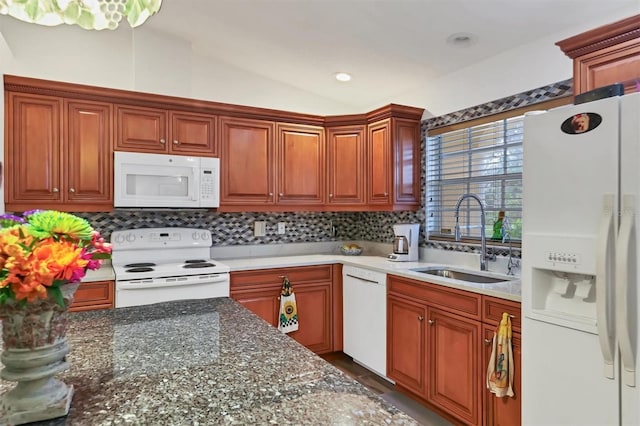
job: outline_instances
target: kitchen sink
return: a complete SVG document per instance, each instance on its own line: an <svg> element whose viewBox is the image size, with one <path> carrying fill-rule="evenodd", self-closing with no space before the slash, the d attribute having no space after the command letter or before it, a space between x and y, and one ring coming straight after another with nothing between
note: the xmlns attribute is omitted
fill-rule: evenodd
<svg viewBox="0 0 640 426"><path fill-rule="evenodd" d="M485 284L505 282L512 280L511 278L507 278L497 277L480 273L476 273L447 268L437 267L429 267L431 268L412 269L412 271L446 278L468 282Z"/></svg>

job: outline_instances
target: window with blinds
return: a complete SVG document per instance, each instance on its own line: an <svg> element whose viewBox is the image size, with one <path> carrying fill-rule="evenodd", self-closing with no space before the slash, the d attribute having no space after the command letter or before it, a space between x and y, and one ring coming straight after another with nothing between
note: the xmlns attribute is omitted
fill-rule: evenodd
<svg viewBox="0 0 640 426"><path fill-rule="evenodd" d="M494 228L500 212L504 212L504 224L512 240L520 240L522 225L522 200L523 116L518 116L448 132L427 138L427 228L430 239L449 239L454 237L455 217L455 206L460 196L467 193L475 194L482 200L485 208L486 222L485 237L488 239L501 240L500 223ZM475 200L468 198L460 204L459 220L462 238L479 238L481 226L479 205Z"/></svg>

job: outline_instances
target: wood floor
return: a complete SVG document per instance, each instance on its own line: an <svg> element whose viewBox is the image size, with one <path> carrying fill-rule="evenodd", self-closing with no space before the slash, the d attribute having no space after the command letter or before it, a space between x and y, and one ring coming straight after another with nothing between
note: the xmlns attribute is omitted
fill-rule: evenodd
<svg viewBox="0 0 640 426"><path fill-rule="evenodd" d="M412 399L405 395L396 391L393 384L355 362L348 356L342 353L333 353L321 356L336 367L368 388L416 420L420 425L429 426L448 426L452 424L438 415Z"/></svg>

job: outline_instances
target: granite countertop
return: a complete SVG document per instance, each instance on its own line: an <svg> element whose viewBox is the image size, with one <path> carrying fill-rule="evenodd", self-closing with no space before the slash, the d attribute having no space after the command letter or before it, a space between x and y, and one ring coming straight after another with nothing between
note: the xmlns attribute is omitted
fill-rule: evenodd
<svg viewBox="0 0 640 426"><path fill-rule="evenodd" d="M128 308L74 313L70 314L68 337L71 351L67 358L71 368L57 377L76 388L69 416L38 424L55 425L92 425L133 424L156 425L335 424L416 425L415 421L331 365L230 299L229 298L181 301ZM12 387L14 383L2 380L0 384L2 393Z"/></svg>
<svg viewBox="0 0 640 426"><path fill-rule="evenodd" d="M521 301L521 282L519 277L510 277L513 281L490 284L484 284L467 282L420 273L412 270L412 269L443 265L443 263L436 263L420 261L412 262L392 262L381 256L349 256L330 254L311 254L309 255L258 257L229 259L222 259L221 262L230 267L232 272L237 271L271 268L290 267L337 263L370 269L381 272L450 287L519 302Z"/></svg>

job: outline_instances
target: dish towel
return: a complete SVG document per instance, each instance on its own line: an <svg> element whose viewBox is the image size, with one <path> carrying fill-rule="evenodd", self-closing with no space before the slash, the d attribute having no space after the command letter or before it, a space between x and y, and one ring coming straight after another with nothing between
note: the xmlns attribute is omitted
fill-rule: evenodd
<svg viewBox="0 0 640 426"><path fill-rule="evenodd" d="M281 278L283 278L280 301L280 308L278 325L278 329L283 333L289 333L298 330L299 325L298 322L297 306L294 292L289 280L286 276Z"/></svg>
<svg viewBox="0 0 640 426"><path fill-rule="evenodd" d="M498 397L503 397L505 396L514 397L513 387L514 366L512 348L512 332L510 316L503 312L501 321L497 331L494 334L492 352L487 370L486 383L487 388Z"/></svg>

